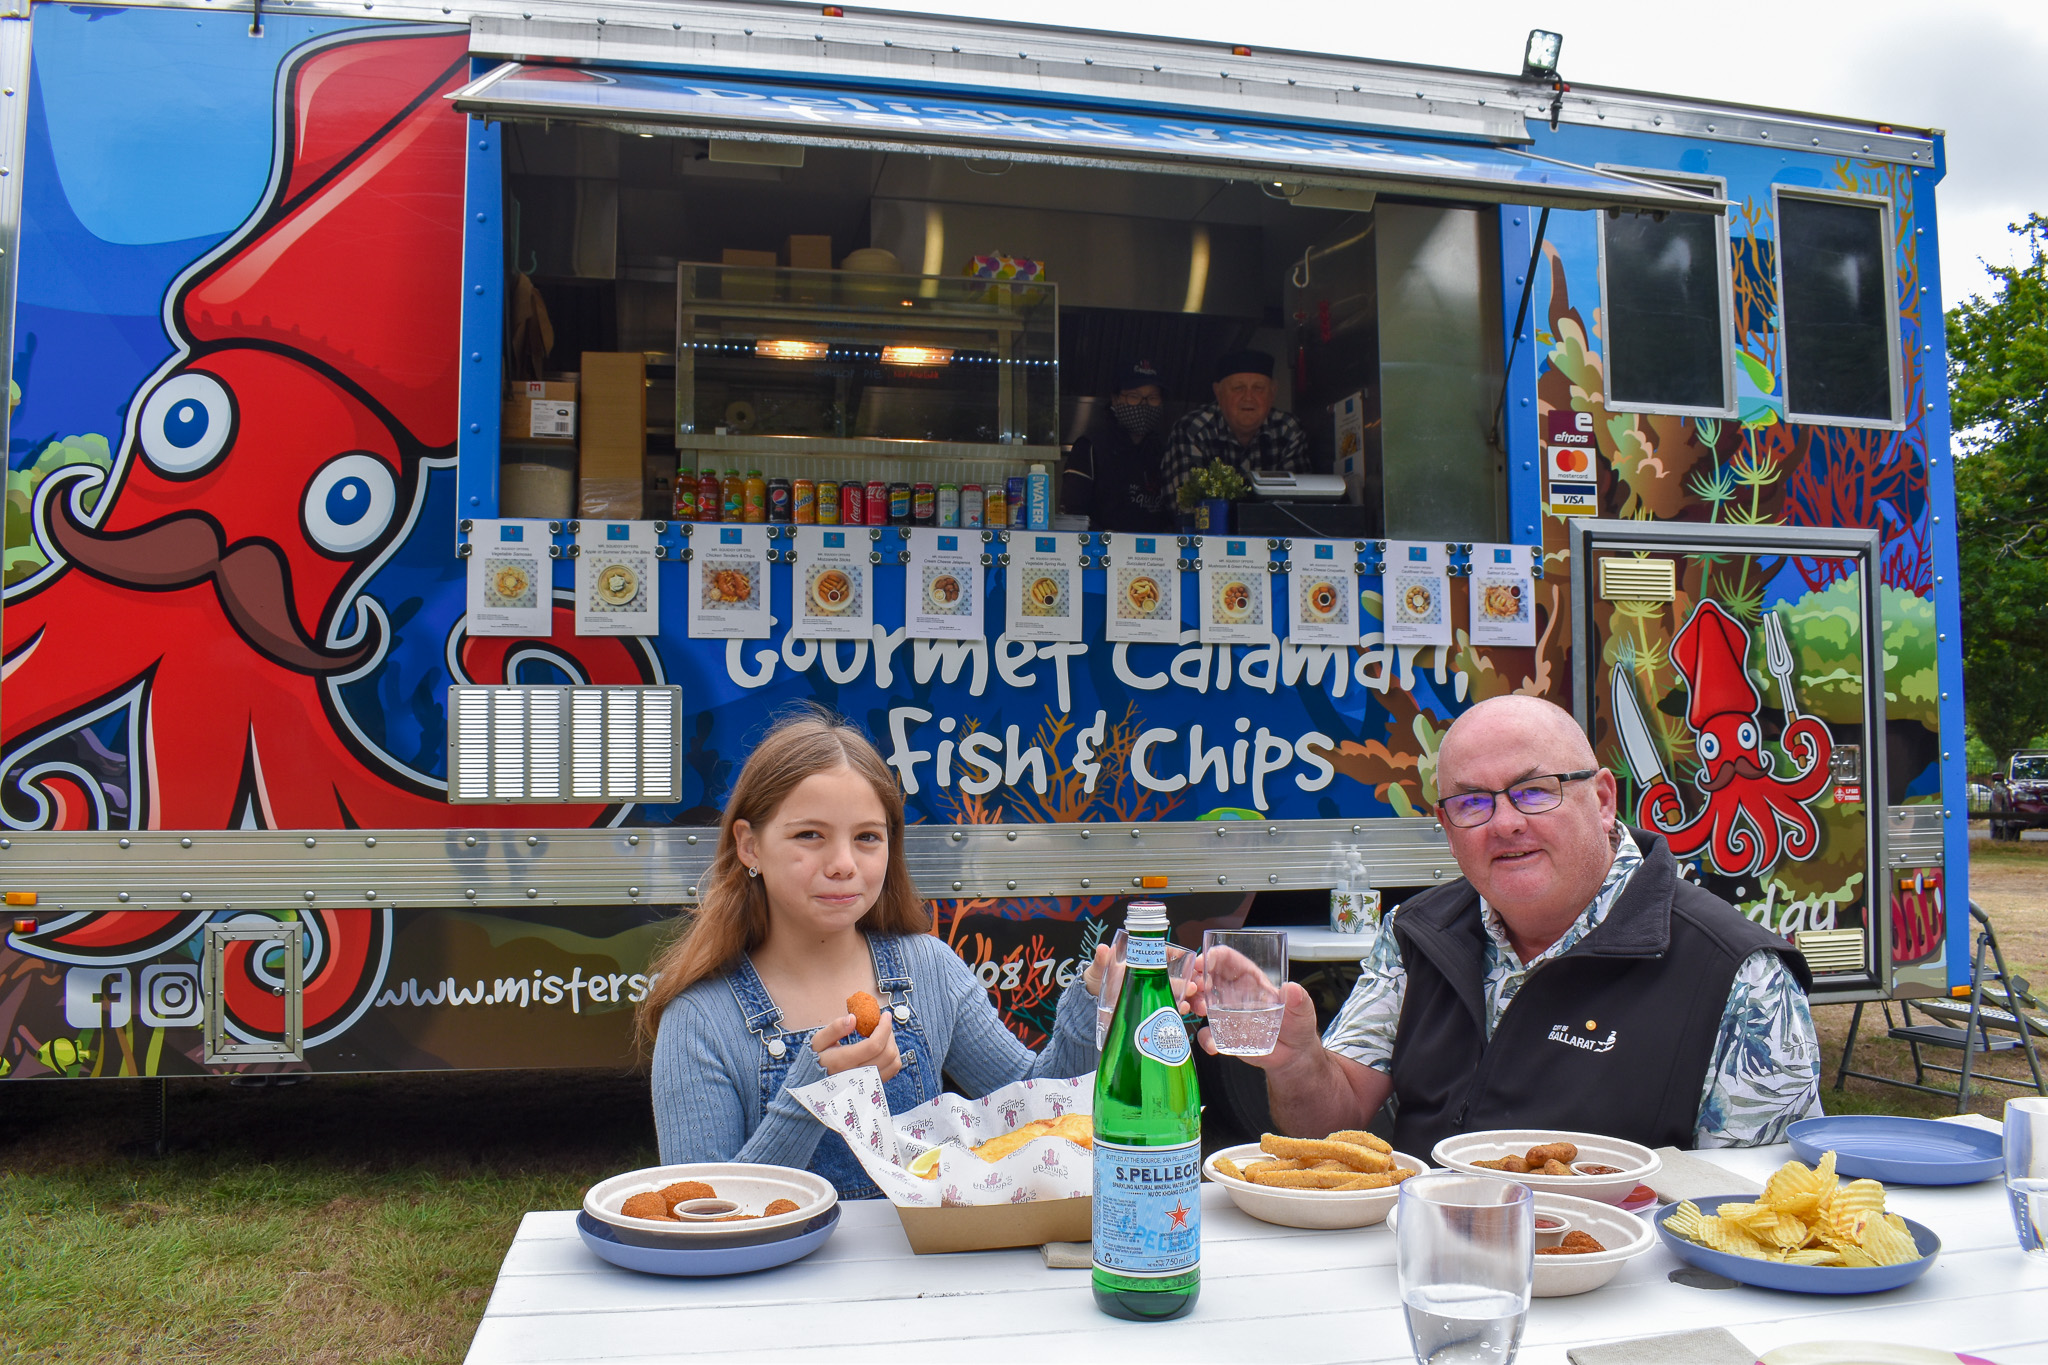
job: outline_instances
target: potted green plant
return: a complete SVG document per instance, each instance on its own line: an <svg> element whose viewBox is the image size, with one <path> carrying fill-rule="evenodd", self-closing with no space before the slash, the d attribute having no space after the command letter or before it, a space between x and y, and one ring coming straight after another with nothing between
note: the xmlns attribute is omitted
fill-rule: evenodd
<svg viewBox="0 0 2048 1365"><path fill-rule="evenodd" d="M1192 530L1206 534L1227 534L1230 526L1230 504L1250 492L1250 484L1235 467L1220 459L1214 459L1209 464L1195 468L1177 489L1177 503L1184 514L1192 513Z"/></svg>

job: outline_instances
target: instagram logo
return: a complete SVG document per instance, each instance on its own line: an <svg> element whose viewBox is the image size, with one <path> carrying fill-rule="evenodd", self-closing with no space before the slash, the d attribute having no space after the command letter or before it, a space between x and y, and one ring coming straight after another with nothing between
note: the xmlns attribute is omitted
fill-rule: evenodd
<svg viewBox="0 0 2048 1365"><path fill-rule="evenodd" d="M201 1023L202 1003L197 966L190 964L165 964L146 967L141 974L141 1015L144 1025L154 1027L191 1026Z"/></svg>

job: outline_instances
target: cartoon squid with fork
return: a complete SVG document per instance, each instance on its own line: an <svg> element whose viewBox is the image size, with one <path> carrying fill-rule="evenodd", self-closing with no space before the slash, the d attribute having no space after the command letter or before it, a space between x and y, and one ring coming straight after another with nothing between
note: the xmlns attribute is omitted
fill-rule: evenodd
<svg viewBox="0 0 2048 1365"><path fill-rule="evenodd" d="M1715 871L1728 876L1755 876L1777 863L1781 852L1803 862L1817 851L1820 832L1809 805L1831 781L1833 745L1824 722L1799 712L1793 687L1791 654L1775 612L1764 616L1767 664L1778 685L1786 722L1779 744L1799 767L1789 778L1777 775L1775 757L1763 750L1762 700L1746 669L1752 641L1749 631L1713 601L1702 601L1674 638L1670 654L1688 689L1687 719L1701 766L1696 781L1706 801L1688 817L1676 787L1664 773L1625 670L1615 669L1612 681L1615 715L1624 753L1642 788L1636 809L1638 823L1663 835L1677 858L1704 855Z"/></svg>

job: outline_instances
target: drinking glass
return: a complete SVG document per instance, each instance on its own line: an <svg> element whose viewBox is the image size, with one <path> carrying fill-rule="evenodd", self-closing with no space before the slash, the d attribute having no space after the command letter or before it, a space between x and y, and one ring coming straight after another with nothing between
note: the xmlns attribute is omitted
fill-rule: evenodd
<svg viewBox="0 0 2048 1365"><path fill-rule="evenodd" d="M2031 1097L2008 1100L2004 1113L2005 1181L2020 1247L2034 1257L2048 1261L2048 1098Z"/></svg>
<svg viewBox="0 0 2048 1365"><path fill-rule="evenodd" d="M1119 994L1124 971L1128 938L1126 931L1119 927L1113 939L1111 955L1099 996L1096 1034L1098 1051L1103 1045ZM1184 1001L1187 991L1189 970L1196 956L1191 950L1169 942L1166 948L1169 979L1177 1004Z"/></svg>
<svg viewBox="0 0 2048 1365"><path fill-rule="evenodd" d="M1287 936L1283 930L1211 930L1204 933L1201 966L1211 1038L1220 1054L1234 1056L1262 1056L1272 1053L1285 1015L1282 993L1288 974Z"/></svg>
<svg viewBox="0 0 2048 1365"><path fill-rule="evenodd" d="M1398 1283L1416 1359L1422 1365L1512 1365L1530 1301L1533 1273L1533 1193L1520 1183L1441 1172L1413 1177L1400 1186L1396 1237Z"/></svg>

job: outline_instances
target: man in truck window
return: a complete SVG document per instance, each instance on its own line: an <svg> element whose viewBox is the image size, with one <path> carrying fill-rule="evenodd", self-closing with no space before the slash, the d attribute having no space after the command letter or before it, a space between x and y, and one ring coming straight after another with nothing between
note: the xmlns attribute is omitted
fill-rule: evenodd
<svg viewBox="0 0 2048 1365"><path fill-rule="evenodd" d="M1174 426L1168 438L1165 461L1166 492L1171 496L1194 470L1219 459L1248 475L1256 470L1309 472L1309 450L1306 432L1293 414L1274 410L1273 358L1263 352L1247 350L1226 355L1218 362L1213 390L1215 402L1186 414Z"/></svg>
<svg viewBox="0 0 2048 1365"><path fill-rule="evenodd" d="M1819 1049L1805 993L1812 978L1799 952L1682 876L1662 837L1618 822L1615 784L1568 713L1541 698L1509 696L1482 702L1455 721L1439 748L1439 817L1463 878L1411 898L1381 924L1350 998L1320 1040L1309 995L1290 983L1281 1038L1270 1056L1244 1059L1266 1070L1274 1122L1287 1133L1316 1135L1366 1125L1392 1097L1392 1141L1399 1150L1425 1154L1448 1135L1499 1128L1554 1128L1603 1133L1651 1146L1710 1147L1779 1143L1790 1122L1819 1114Z"/></svg>

